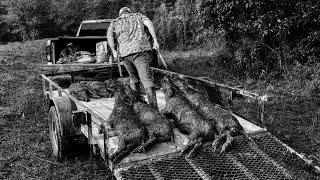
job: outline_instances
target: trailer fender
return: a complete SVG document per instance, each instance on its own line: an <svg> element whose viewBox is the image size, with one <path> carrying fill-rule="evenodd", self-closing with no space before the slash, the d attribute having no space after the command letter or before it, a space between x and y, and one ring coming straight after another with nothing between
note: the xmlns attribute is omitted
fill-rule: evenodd
<svg viewBox="0 0 320 180"><path fill-rule="evenodd" d="M77 109L76 105L71 99L66 96L61 96L50 99L49 105L49 110L51 106L55 106L58 118L60 120L64 130L66 131L65 134L69 136L75 136L77 131L76 125L74 124L73 119L73 111L76 111Z"/></svg>
<svg viewBox="0 0 320 180"><path fill-rule="evenodd" d="M52 149L53 156L59 161L63 159L70 153L71 149L70 149L74 139L76 132L77 127L73 125L72 116L72 112L76 110L76 104L66 96L58 96L60 97L55 97L50 100L49 107L48 123L49 125L49 132Z"/></svg>

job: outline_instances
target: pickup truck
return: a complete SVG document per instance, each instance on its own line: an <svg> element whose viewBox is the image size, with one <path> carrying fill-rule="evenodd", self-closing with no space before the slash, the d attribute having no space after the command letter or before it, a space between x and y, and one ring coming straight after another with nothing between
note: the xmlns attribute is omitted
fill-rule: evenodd
<svg viewBox="0 0 320 180"><path fill-rule="evenodd" d="M54 76L54 80L61 81L85 80L92 79L98 79L98 80L107 76L110 78L119 76L119 69L125 73L125 69L122 64L123 63L118 64L113 62L104 63L100 64L96 63L80 63L62 64L58 64L59 56L62 50L67 47L67 44L72 43L77 47L77 51L81 52L88 52L91 54L95 54L97 49L97 43L106 42L107 40L106 33L109 26L113 19L99 19L95 20L86 20L81 23L75 36L67 37L69 36L64 36L53 38L48 39L46 45L46 58L47 64L42 66L43 72L58 73L61 71L69 71L69 74L62 74ZM75 79L75 74L79 75L78 72L82 70L86 70L92 68L102 68L104 67L110 67L107 72L103 70L101 71L97 70L97 69L93 72L89 72L83 73Z"/></svg>
<svg viewBox="0 0 320 180"><path fill-rule="evenodd" d="M91 20L83 21L80 25L77 32L75 37L65 37L65 36L54 38L47 40L46 47L46 59L49 65L50 64L54 64L58 61L60 52L66 47L68 43L72 43L77 46L77 51L86 51L91 53L95 53L96 51L96 43L107 40L106 35L107 30L109 26L112 21L112 19L101 19L99 20Z"/></svg>

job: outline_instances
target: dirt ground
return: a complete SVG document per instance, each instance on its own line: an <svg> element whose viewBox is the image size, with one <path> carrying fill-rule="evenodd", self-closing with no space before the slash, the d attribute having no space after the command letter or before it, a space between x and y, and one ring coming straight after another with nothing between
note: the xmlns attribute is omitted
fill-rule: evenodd
<svg viewBox="0 0 320 180"><path fill-rule="evenodd" d="M0 164L0 179L107 179L111 178L111 174L100 157L90 156L89 150L87 146L80 143L74 148L80 150L63 162L56 162L51 155L51 147L48 132L47 115L48 109L46 100L42 93L42 87L39 66L43 63L45 58L44 49L45 41L40 41L21 43L14 43L0 46ZM308 156L320 157L320 127L318 111L319 104L316 100L287 94L279 94L266 104L265 119L266 125L269 131L284 142L299 152ZM241 85L248 89L261 93L261 89L265 89L266 85L262 84L236 80L221 69L219 69L206 60L202 64L195 61L196 58L189 58L188 66L191 65L202 71L192 71L184 65L173 59L168 65L175 66L176 71L191 75L202 76L206 74L217 81L222 82L232 85ZM235 111L253 121L257 119L256 107L255 102L245 99L240 99L235 101ZM219 76L213 75L212 72L219 74ZM279 88L274 84L274 89ZM231 80L227 83L225 79Z"/></svg>
<svg viewBox="0 0 320 180"><path fill-rule="evenodd" d="M89 150L87 146L79 143L75 148L79 150L73 156L62 162L56 162L51 155L51 145L49 139L47 119L47 115L48 109L46 100L42 93L42 86L40 76L39 65L44 63L45 58L44 53L45 41L38 41L34 42L28 42L23 44L17 43L11 44L4 46L0 46L0 117L0 179L108 179L111 174L105 166L103 161L98 157L90 156Z"/></svg>

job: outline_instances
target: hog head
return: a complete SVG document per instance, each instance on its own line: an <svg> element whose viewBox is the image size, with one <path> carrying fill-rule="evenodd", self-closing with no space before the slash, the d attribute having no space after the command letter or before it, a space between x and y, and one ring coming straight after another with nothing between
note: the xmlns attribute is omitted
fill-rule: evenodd
<svg viewBox="0 0 320 180"><path fill-rule="evenodd" d="M90 99L89 93L88 92L86 86L83 85L79 83L74 83L70 85L69 89L69 93L77 99L77 100L84 101L88 102Z"/></svg>
<svg viewBox="0 0 320 180"><path fill-rule="evenodd" d="M116 92L115 91L117 87L118 84L119 86L119 82L116 81L118 80L113 79L109 79L105 81L104 82L104 83L106 86L108 90L108 91L112 92Z"/></svg>
<svg viewBox="0 0 320 180"><path fill-rule="evenodd" d="M123 103L130 106L133 104L133 100L131 100L127 94L126 95L125 90L123 86L121 85L117 85L115 89L114 98L115 96L115 103Z"/></svg>
<svg viewBox="0 0 320 180"><path fill-rule="evenodd" d="M173 90L172 86L171 81L168 75L166 75L161 81L161 85L164 91L165 95L166 102L167 100L171 98L173 94Z"/></svg>

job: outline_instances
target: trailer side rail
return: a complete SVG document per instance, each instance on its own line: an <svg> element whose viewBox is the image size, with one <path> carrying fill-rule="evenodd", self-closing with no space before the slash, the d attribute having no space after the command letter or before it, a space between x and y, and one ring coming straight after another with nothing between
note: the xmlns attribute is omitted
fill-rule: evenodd
<svg viewBox="0 0 320 180"><path fill-rule="evenodd" d="M203 83L212 87L217 87L225 89L230 92L229 97L229 101L231 108L232 106L232 94L234 93L242 95L246 97L248 97L258 101L259 115L260 120L259 124L263 126L265 125L264 120L264 105L267 100L268 102L268 97L270 96L265 95L261 95L245 90L236 87L232 87L224 84L214 82L214 81L209 79L209 80L205 77L195 77L178 73L170 71L152 67L153 71L161 73L168 75L177 75L181 78L188 79L199 82Z"/></svg>

